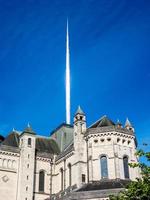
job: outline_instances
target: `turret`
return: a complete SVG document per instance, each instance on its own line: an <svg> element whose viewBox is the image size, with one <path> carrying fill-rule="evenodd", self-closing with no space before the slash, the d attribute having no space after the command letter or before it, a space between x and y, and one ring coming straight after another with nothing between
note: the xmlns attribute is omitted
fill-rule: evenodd
<svg viewBox="0 0 150 200"><path fill-rule="evenodd" d="M125 127L126 129L131 131L134 132L134 129L131 123L127 117L125 124Z"/></svg>
<svg viewBox="0 0 150 200"><path fill-rule="evenodd" d="M85 114L81 108L79 105L78 108L75 114L74 119L74 130L76 134L77 132L81 134L84 134L86 130L86 118Z"/></svg>

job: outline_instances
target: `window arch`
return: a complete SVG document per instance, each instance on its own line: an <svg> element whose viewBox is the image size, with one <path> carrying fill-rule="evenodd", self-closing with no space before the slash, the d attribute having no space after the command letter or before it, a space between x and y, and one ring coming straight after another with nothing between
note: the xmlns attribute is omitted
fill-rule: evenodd
<svg viewBox="0 0 150 200"><path fill-rule="evenodd" d="M10 160L8 160L7 166L8 168L12 168L12 161Z"/></svg>
<svg viewBox="0 0 150 200"><path fill-rule="evenodd" d="M69 186L71 186L72 182L72 167L70 163L68 164L69 176Z"/></svg>
<svg viewBox="0 0 150 200"><path fill-rule="evenodd" d="M2 167L6 168L7 166L7 160L5 158L3 161Z"/></svg>
<svg viewBox="0 0 150 200"><path fill-rule="evenodd" d="M14 159L12 162L12 168L15 169L16 167L16 161Z"/></svg>
<svg viewBox="0 0 150 200"><path fill-rule="evenodd" d="M45 176L45 172L43 170L39 172L39 192L44 192L44 188Z"/></svg>
<svg viewBox="0 0 150 200"><path fill-rule="evenodd" d="M125 156L124 155L123 160L124 174L125 179L126 178L129 178L129 169L128 162L128 158L129 157Z"/></svg>
<svg viewBox="0 0 150 200"><path fill-rule="evenodd" d="M104 155L100 157L100 161L101 171L101 178L108 178L108 170L107 161L107 157Z"/></svg>
<svg viewBox="0 0 150 200"><path fill-rule="evenodd" d="M63 168L60 169L61 179L61 191L63 191L63 183L64 179L63 174Z"/></svg>

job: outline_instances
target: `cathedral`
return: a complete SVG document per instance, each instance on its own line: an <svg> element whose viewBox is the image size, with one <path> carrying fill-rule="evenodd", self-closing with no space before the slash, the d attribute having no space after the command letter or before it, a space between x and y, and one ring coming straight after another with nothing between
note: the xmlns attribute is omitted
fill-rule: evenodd
<svg viewBox="0 0 150 200"><path fill-rule="evenodd" d="M114 122L106 116L102 117L88 127L86 123L86 113L79 107L74 115L73 126L70 122L70 73L69 50L69 42L68 25L67 23L66 46L66 123L59 125L56 129L51 132L49 137L44 137L37 134L29 125L21 132L14 130L5 138L0 135L0 200L76 200L80 199L87 200L108 200L110 195L117 195L130 181L135 179L140 176L140 170L137 168L130 168L128 163L137 163L138 159L135 153L136 152L137 142L134 128L127 118L126 122L124 126L119 122Z"/></svg>
<svg viewBox="0 0 150 200"><path fill-rule="evenodd" d="M53 131L51 132L50 137L44 137L36 134L29 124L24 131L20 132L14 130L4 139L1 135L0 138L1 143L0 146L0 199L11 200L41 200L82 199L86 200L88 199L95 200L99 199L104 200L109 199L109 195L116 194L120 191L132 180L140 176L140 172L138 168L130 168L127 163L137 163L138 159L135 154L137 145L137 143L134 129L129 120L127 119L124 127L119 121L115 123L106 116L104 116L88 127L86 124L86 115L79 106L74 116L74 121L73 125L63 123Z"/></svg>

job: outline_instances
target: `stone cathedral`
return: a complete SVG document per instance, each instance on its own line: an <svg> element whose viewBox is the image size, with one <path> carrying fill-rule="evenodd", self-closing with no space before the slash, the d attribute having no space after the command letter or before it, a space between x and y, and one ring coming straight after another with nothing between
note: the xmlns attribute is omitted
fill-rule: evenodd
<svg viewBox="0 0 150 200"><path fill-rule="evenodd" d="M74 121L73 125L63 123L50 133L50 137L44 137L36 134L29 124L22 132L14 130L5 138L0 135L0 200L48 200L79 199L104 200L109 199L109 195L116 194L120 191L132 180L140 176L140 172L138 168L130 168L127 163L137 163L138 159L135 154L137 145L135 131L129 120L127 119L124 127L119 121L115 123L106 116L102 117L90 126L87 128L86 121L86 115L79 106L74 116Z"/></svg>

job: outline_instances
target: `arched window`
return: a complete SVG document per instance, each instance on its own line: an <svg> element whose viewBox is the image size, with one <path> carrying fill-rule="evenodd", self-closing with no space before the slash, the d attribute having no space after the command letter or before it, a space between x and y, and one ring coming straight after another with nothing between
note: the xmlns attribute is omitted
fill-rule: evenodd
<svg viewBox="0 0 150 200"><path fill-rule="evenodd" d="M72 173L71 164L69 162L68 166L69 174L69 186L71 186L72 182Z"/></svg>
<svg viewBox="0 0 150 200"><path fill-rule="evenodd" d="M123 160L124 174L125 179L126 178L129 178L129 169L128 162L128 158L129 157L125 156L124 155Z"/></svg>
<svg viewBox="0 0 150 200"><path fill-rule="evenodd" d="M28 138L28 146L31 146L31 138Z"/></svg>
<svg viewBox="0 0 150 200"><path fill-rule="evenodd" d="M105 156L101 156L100 160L101 170L101 178L108 178L108 172L107 161L107 157Z"/></svg>
<svg viewBox="0 0 150 200"><path fill-rule="evenodd" d="M40 171L39 174L39 192L44 192L44 185L45 179L45 175L44 171Z"/></svg>
<svg viewBox="0 0 150 200"><path fill-rule="evenodd" d="M63 175L63 168L60 169L61 179L61 191L63 191L63 180L64 182Z"/></svg>

